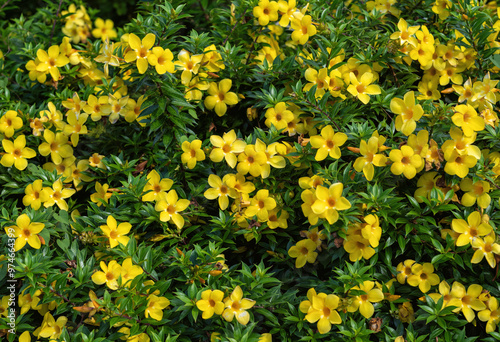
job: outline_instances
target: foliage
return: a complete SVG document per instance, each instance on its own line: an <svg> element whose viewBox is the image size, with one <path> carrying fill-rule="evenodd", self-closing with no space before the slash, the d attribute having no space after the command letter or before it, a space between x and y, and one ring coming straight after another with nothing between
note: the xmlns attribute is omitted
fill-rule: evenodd
<svg viewBox="0 0 500 342"><path fill-rule="evenodd" d="M0 9L0 72L1 198L0 239L6 253L0 256L0 336L7 341L218 341L452 341L500 341L500 287L498 282L500 202L500 137L498 99L500 10L494 2L450 0L300 1L236 0L142 1L132 12L130 0L114 7L120 16L126 14L133 19L116 28L109 8L100 13L84 2L47 2L29 15L10 16L22 12L20 3L7 1Z"/></svg>

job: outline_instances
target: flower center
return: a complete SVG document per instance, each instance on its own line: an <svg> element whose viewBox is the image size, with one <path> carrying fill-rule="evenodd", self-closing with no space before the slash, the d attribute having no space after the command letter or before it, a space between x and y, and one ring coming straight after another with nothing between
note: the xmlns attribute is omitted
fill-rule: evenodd
<svg viewBox="0 0 500 342"><path fill-rule="evenodd" d="M329 198L327 201L327 202L330 208L331 206L331 208L335 207L336 203L336 200L333 198Z"/></svg>
<svg viewBox="0 0 500 342"><path fill-rule="evenodd" d="M213 299L209 299L209 306L211 307L215 307L216 304L214 300Z"/></svg>
<svg viewBox="0 0 500 342"><path fill-rule="evenodd" d="M25 238L26 236L26 238L31 236L31 232L28 228L24 228L26 229L23 229L23 234Z"/></svg>
<svg viewBox="0 0 500 342"><path fill-rule="evenodd" d="M302 253L300 254L307 255L309 253L308 249L306 247L302 247L300 252Z"/></svg>
<svg viewBox="0 0 500 342"><path fill-rule="evenodd" d="M174 214L176 210L175 211L175 206L171 205L168 206L166 211L170 214Z"/></svg>
<svg viewBox="0 0 500 342"><path fill-rule="evenodd" d="M225 153L230 153L231 151L231 147L230 145L226 143L226 144L223 145L222 150Z"/></svg>
<svg viewBox="0 0 500 342"><path fill-rule="evenodd" d="M334 142L330 140L327 140L326 142L326 146L330 149L334 147Z"/></svg>
<svg viewBox="0 0 500 342"><path fill-rule="evenodd" d="M116 230L111 230L110 234L110 238L113 239L115 239L119 237L119 235Z"/></svg>
<svg viewBox="0 0 500 342"><path fill-rule="evenodd" d="M329 308L328 307L324 307L323 309L323 313L325 317L329 317L331 312Z"/></svg>
<svg viewBox="0 0 500 342"><path fill-rule="evenodd" d="M59 144L57 142L52 142L50 145L51 152L52 150L53 152L58 150Z"/></svg>
<svg viewBox="0 0 500 342"><path fill-rule="evenodd" d="M406 165L410 164L410 159L407 157L403 157L401 161L401 163L405 164Z"/></svg>
<svg viewBox="0 0 500 342"><path fill-rule="evenodd" d="M232 309L235 310L235 311L240 309L240 303L238 302L233 302L231 306Z"/></svg>
<svg viewBox="0 0 500 342"><path fill-rule="evenodd" d="M15 149L12 153L15 158L17 158L21 157L22 154L20 149Z"/></svg>
<svg viewBox="0 0 500 342"><path fill-rule="evenodd" d="M110 272L107 272L106 275L106 279L109 281L114 279L114 275Z"/></svg>

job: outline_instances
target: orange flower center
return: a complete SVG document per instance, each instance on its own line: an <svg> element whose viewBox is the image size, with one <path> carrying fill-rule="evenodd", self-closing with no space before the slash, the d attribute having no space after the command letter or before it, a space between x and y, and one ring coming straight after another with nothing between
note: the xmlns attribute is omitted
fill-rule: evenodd
<svg viewBox="0 0 500 342"><path fill-rule="evenodd" d="M231 146L229 144L225 143L222 148L222 151L225 153L230 153L231 151Z"/></svg>
<svg viewBox="0 0 500 342"><path fill-rule="evenodd" d="M300 251L302 253L300 254L307 255L309 253L308 249L306 247L302 247Z"/></svg>
<svg viewBox="0 0 500 342"><path fill-rule="evenodd" d="M12 153L15 158L17 158L21 157L22 153L20 149L15 149Z"/></svg>
<svg viewBox="0 0 500 342"><path fill-rule="evenodd" d="M210 307L215 307L216 303L215 302L213 299L209 299L208 303L209 301L209 304Z"/></svg>
<svg viewBox="0 0 500 342"><path fill-rule="evenodd" d="M232 309L235 310L235 311L240 309L240 303L238 302L233 302L231 306Z"/></svg>
<svg viewBox="0 0 500 342"><path fill-rule="evenodd" d="M162 192L160 191L162 190L159 184L155 184L153 187L153 191L156 193Z"/></svg>
<svg viewBox="0 0 500 342"><path fill-rule="evenodd" d="M110 237L111 239L115 239L119 237L119 235L116 230L111 230L110 233Z"/></svg>
<svg viewBox="0 0 500 342"><path fill-rule="evenodd" d="M50 145L51 152L52 150L53 152L58 150L59 146L60 145L56 142L52 142Z"/></svg>
<svg viewBox="0 0 500 342"><path fill-rule="evenodd" d="M323 309L323 313L325 317L329 317L331 312L329 308L328 307L324 307Z"/></svg>
<svg viewBox="0 0 500 342"><path fill-rule="evenodd" d="M333 207L331 208L335 207L336 203L336 200L333 198L329 198L327 201L329 207Z"/></svg>
<svg viewBox="0 0 500 342"><path fill-rule="evenodd" d="M23 232L23 236L27 238L31 236L31 232L28 228L24 228L22 232Z"/></svg>
<svg viewBox="0 0 500 342"><path fill-rule="evenodd" d="M109 281L114 279L114 275L110 272L107 272L106 275L106 279Z"/></svg>
<svg viewBox="0 0 500 342"><path fill-rule="evenodd" d="M174 214L176 210L175 211L175 206L171 205L168 206L166 211L170 214Z"/></svg>

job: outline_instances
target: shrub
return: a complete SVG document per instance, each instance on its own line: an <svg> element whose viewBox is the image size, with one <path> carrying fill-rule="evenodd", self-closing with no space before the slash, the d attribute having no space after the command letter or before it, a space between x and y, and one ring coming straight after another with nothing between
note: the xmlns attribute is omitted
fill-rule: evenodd
<svg viewBox="0 0 500 342"><path fill-rule="evenodd" d="M0 9L0 50L1 218L3 253L0 257L0 334L6 341L273 341L453 341L500 341L498 266L500 251L498 236L500 184L500 131L497 110L498 92L500 12L495 2L471 1L298 1L292 0L176 1L160 0L139 2L129 22L119 27L82 2L47 2L26 16L19 1L7 1ZM115 6L122 16L130 1Z"/></svg>

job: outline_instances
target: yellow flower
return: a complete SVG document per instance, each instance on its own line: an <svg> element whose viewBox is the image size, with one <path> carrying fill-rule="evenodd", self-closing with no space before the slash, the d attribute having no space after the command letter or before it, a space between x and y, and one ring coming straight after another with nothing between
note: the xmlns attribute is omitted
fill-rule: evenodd
<svg viewBox="0 0 500 342"><path fill-rule="evenodd" d="M456 232L460 234L456 242L456 246L464 246L468 244L473 242L476 238L487 235L492 231L492 227L487 223L482 221L481 215L479 212L475 211L468 216L467 221L460 219L452 219L452 229Z"/></svg>
<svg viewBox="0 0 500 342"><path fill-rule="evenodd" d="M254 145L246 145L244 151L238 157L239 164L238 162L237 169L238 173L245 175L248 173L257 178L262 172L262 165L267 164L267 158L265 153L261 151L260 152L256 151Z"/></svg>
<svg viewBox="0 0 500 342"><path fill-rule="evenodd" d="M97 153L93 153L91 157L89 157L89 164L90 166L104 169L105 167L102 161L102 160L104 157L104 156Z"/></svg>
<svg viewBox="0 0 500 342"><path fill-rule="evenodd" d="M181 147L184 153L181 156L181 162L187 164L188 169L193 169L196 165L197 161L201 161L205 160L205 154L201 148L201 144L202 144L201 140L197 139L190 142L185 140L182 144Z"/></svg>
<svg viewBox="0 0 500 342"><path fill-rule="evenodd" d="M371 84L374 80L374 74L370 72L365 72L361 77L359 82L354 73L351 72L349 75L350 80L350 84L347 89L348 92L359 99L362 103L367 104L370 99L369 95L376 95L381 94L381 88L377 85Z"/></svg>
<svg viewBox="0 0 500 342"><path fill-rule="evenodd" d="M456 151L452 151L446 159L446 152L445 154L445 158L447 162L444 168L445 172L451 175L456 175L461 178L465 178L469 173L469 169L475 166L477 162L477 158L472 155L461 155Z"/></svg>
<svg viewBox="0 0 500 342"><path fill-rule="evenodd" d="M12 137L14 134L15 130L19 129L24 126L23 125L23 120L19 117L17 116L17 112L12 110L8 110L0 119L0 132L2 133L8 138Z"/></svg>
<svg viewBox="0 0 500 342"><path fill-rule="evenodd" d="M391 166L391 172L396 175L404 174L407 179L412 179L417 174L417 169L421 167L423 163L423 158L419 155L414 153L414 150L408 145L401 146L401 150L395 149L391 150L389 157L393 163Z"/></svg>
<svg viewBox="0 0 500 342"><path fill-rule="evenodd" d="M360 145L359 151L363 156L356 159L353 166L357 172L363 171L363 173L368 181L372 181L374 174L374 166L381 167L385 166L387 162L387 157L382 154L377 154L379 147L379 137L371 136L367 143L365 140L361 140Z"/></svg>
<svg viewBox="0 0 500 342"><path fill-rule="evenodd" d="M59 338L68 320L66 317L62 316L58 317L57 322L54 318L48 311L44 317L41 327L35 331L34 335L38 337L46 338L50 338L50 341L57 341Z"/></svg>
<svg viewBox="0 0 500 342"><path fill-rule="evenodd" d="M465 178L460 182L460 186L461 190L465 192L461 200L461 204L468 207L473 206L476 202L480 208L486 209L490 205L491 199L490 195L488 193L490 190L490 184L486 181L479 180L474 183L470 178Z"/></svg>
<svg viewBox="0 0 500 342"><path fill-rule="evenodd" d="M210 154L210 159L214 162L219 162L225 159L228 165L232 168L236 167L237 162L237 158L235 154L243 152L246 146L246 142L237 138L235 131L231 130L230 132L224 133L222 139L219 135L214 135L210 136L210 141L214 147Z"/></svg>
<svg viewBox="0 0 500 342"><path fill-rule="evenodd" d="M98 182L96 182L95 187L96 193L91 194L90 198L92 202L96 203L98 207L102 205L103 203L107 204L109 199L112 195L112 193L108 193L109 186L108 184L104 184L102 185Z"/></svg>
<svg viewBox="0 0 500 342"><path fill-rule="evenodd" d="M268 108L265 114L266 119L265 123L267 127L274 126L278 130L283 130L287 128L289 122L293 121L295 117L293 113L289 110L287 110L287 105L283 102L278 102L274 108Z"/></svg>
<svg viewBox="0 0 500 342"><path fill-rule="evenodd" d="M408 277L412 275L412 267L415 263L415 261L410 259L408 259L403 262L400 262L397 267L397 274L396 278L400 284L404 284Z"/></svg>
<svg viewBox="0 0 500 342"><path fill-rule="evenodd" d="M205 191L204 196L208 199L212 200L218 198L218 202L221 210L225 210L229 205L229 201L228 197L235 198L236 194L235 190L228 187L227 182L228 178L232 175L226 174L221 181L220 177L214 174L210 174L208 180L208 182L211 188Z"/></svg>
<svg viewBox="0 0 500 342"><path fill-rule="evenodd" d="M122 286L126 285L134 280L134 278L144 273L142 267L138 265L134 265L131 256L123 261L121 268Z"/></svg>
<svg viewBox="0 0 500 342"><path fill-rule="evenodd" d="M439 284L440 280L438 275L434 273L434 266L430 263L424 263L423 265L417 264L412 265L412 275L409 276L407 280L408 284L415 287L418 286L420 290L424 293L428 292L431 286Z"/></svg>
<svg viewBox="0 0 500 342"><path fill-rule="evenodd" d="M226 309L223 311L222 315L225 320L232 323L234 316L240 324L245 325L249 322L250 316L246 310L251 308L255 305L255 301L247 298L243 298L243 292L238 285L233 291L230 296L224 300L224 305Z"/></svg>
<svg viewBox="0 0 500 342"><path fill-rule="evenodd" d="M172 52L168 48L164 49L161 47L153 47L152 52L148 56L148 61L150 65L154 66L158 74L165 74L166 72L173 73L175 72L175 66L173 62L173 56Z"/></svg>
<svg viewBox="0 0 500 342"><path fill-rule="evenodd" d="M354 234L353 235L349 235L345 238L343 242L343 246L346 252L349 253L349 257L350 261L354 262L362 259L363 258L367 260L371 258L375 254L375 250L370 246L370 241L362 236Z"/></svg>
<svg viewBox="0 0 500 342"><path fill-rule="evenodd" d="M439 299L443 298L443 308L450 306L450 302L453 298L451 294L451 288L449 284L444 280L439 283L439 293L432 293L428 294L436 303L440 300Z"/></svg>
<svg viewBox="0 0 500 342"><path fill-rule="evenodd" d="M39 145L38 150L42 156L46 156L50 154L53 162L57 165L62 163L63 158L67 158L73 155L73 149L68 143L68 137L60 132L55 134L48 129L44 131L44 138L46 142Z"/></svg>
<svg viewBox="0 0 500 342"><path fill-rule="evenodd" d="M268 220L269 216L269 211L276 207L276 201L271 197L269 197L269 191L266 189L260 189L257 193L252 199L249 206L245 211L245 216L250 217L257 215L259 221L264 222Z"/></svg>
<svg viewBox="0 0 500 342"><path fill-rule="evenodd" d="M225 307L222 301L224 297L224 293L219 290L206 290L202 292L200 300L196 301L196 305L199 310L203 312L202 317L203 319L207 319L211 318L214 314L221 315L223 312Z"/></svg>
<svg viewBox="0 0 500 342"><path fill-rule="evenodd" d="M454 306L458 307L452 312L458 312L462 311L465 317L468 322L472 322L476 318L473 310L477 311L486 310L486 305L481 301L478 298L481 293L483 289L482 286L475 284L470 285L466 292L464 285L457 282L454 282L452 286L451 293L452 298L448 306Z"/></svg>
<svg viewBox="0 0 500 342"><path fill-rule="evenodd" d="M16 238L14 245L15 252L21 249L25 246L27 242L32 248L38 249L41 247L41 243L40 238L38 235L43 229L46 226L42 223L36 222L31 222L30 218L25 214L21 214L16 220L17 226L6 227L5 230L8 235L13 234Z"/></svg>
<svg viewBox="0 0 500 342"><path fill-rule="evenodd" d="M351 289L352 290L364 291L366 293L364 294L352 297L352 304L347 307L347 312L354 312L358 310L365 318L369 318L373 315L374 311L374 307L372 303L381 302L384 298L384 294L380 289L374 288L375 284L373 281L364 281L363 284L356 286Z"/></svg>
<svg viewBox="0 0 500 342"><path fill-rule="evenodd" d="M294 18L293 15L297 10L296 5L296 0L288 0L288 2L284 0L280 0L279 2L278 0L278 9L280 13L282 16L278 24L284 28L285 28L289 25L290 21Z"/></svg>
<svg viewBox="0 0 500 342"><path fill-rule="evenodd" d="M269 228L271 229L275 229L279 227L286 229L288 227L287 220L289 216L288 212L286 210L282 209L281 210L273 209L268 212L268 219L267 223ZM278 212L280 212L280 216L278 218Z"/></svg>
<svg viewBox="0 0 500 342"><path fill-rule="evenodd" d="M415 191L414 196L418 203L422 203L423 201L422 197L429 199L432 189L439 188L436 184L439 178L437 177L438 173L436 172L426 172L418 179L417 184L418 189Z"/></svg>
<svg viewBox="0 0 500 342"><path fill-rule="evenodd" d="M161 179L160 176L156 170L152 170L147 176L148 182L144 188L144 192L149 192L142 196L142 201L155 201L163 194L171 188L173 184L172 180L167 178Z"/></svg>
<svg viewBox="0 0 500 342"><path fill-rule="evenodd" d="M83 109L86 113L91 115L92 121L96 121L100 120L102 116L108 116L111 112L111 104L109 104L109 96L101 96L98 98L93 95L89 95L87 102Z"/></svg>
<svg viewBox="0 0 500 342"><path fill-rule="evenodd" d="M167 298L163 297L158 297L152 294L148 296L148 305L145 311L145 316L146 318L150 317L158 321L161 321L163 317L163 312L162 310L169 306L170 302Z"/></svg>
<svg viewBox="0 0 500 342"><path fill-rule="evenodd" d="M382 230L379 223L379 219L377 215L371 214L364 217L365 224L363 224L362 232L362 236L369 241L370 245L375 248L378 247L380 238L381 238Z"/></svg>
<svg viewBox="0 0 500 342"><path fill-rule="evenodd" d="M136 65L138 70L140 74L144 74L148 67L148 56L150 53L150 49L154 46L156 36L152 33L148 33L141 41L139 37L132 33L129 33L129 45L132 50L127 52L124 57L125 61L129 63L136 61Z"/></svg>
<svg viewBox="0 0 500 342"><path fill-rule="evenodd" d="M452 120L455 125L462 128L463 131L466 136L470 136L474 134L474 132L484 130L485 126L485 122L483 118L479 116L474 108L468 104L463 105L458 105L454 108L456 113L452 116Z"/></svg>
<svg viewBox="0 0 500 342"><path fill-rule="evenodd" d="M73 147L76 147L79 141L79 135L83 135L88 133L87 128L85 125L89 114L80 114L78 118L74 112L70 112L67 117L68 124L65 125L63 130L66 135L70 137Z"/></svg>
<svg viewBox="0 0 500 342"><path fill-rule="evenodd" d="M126 116L130 109L128 105L129 103L129 98L128 96L124 96L122 97L120 93L116 92L116 96L112 95L109 96L109 104L111 105L111 109L109 117L109 121L113 124L118 120L120 116Z"/></svg>
<svg viewBox="0 0 500 342"><path fill-rule="evenodd" d="M391 34L390 38L393 39L400 39L400 45L405 45L403 44L408 43L414 46L418 45L416 39L411 35L413 35L418 31L419 27L420 26L414 26L408 27L408 25L406 21L402 18L400 18L398 23L397 26L399 30Z"/></svg>
<svg viewBox="0 0 500 342"><path fill-rule="evenodd" d="M260 25L265 27L270 21L274 21L278 20L278 3L275 1L264 0L260 0L257 6L253 8L253 15L257 18Z"/></svg>
<svg viewBox="0 0 500 342"><path fill-rule="evenodd" d="M60 72L58 68L64 66L69 63L69 59L64 55L60 53L60 47L57 45L53 45L48 49L48 53L41 49L37 49L37 58L40 63L36 65L36 70L40 72L49 72L53 80L57 82L60 78Z"/></svg>
<svg viewBox="0 0 500 342"><path fill-rule="evenodd" d="M305 76L306 80L310 82L304 86L303 90L307 92L314 86L316 86L316 90L315 97L319 98L322 97L329 88L330 79L328 75L328 68L322 68L318 71L312 68L308 68L305 72L304 76Z"/></svg>
<svg viewBox="0 0 500 342"><path fill-rule="evenodd" d="M181 81L185 86L189 85L191 79L193 74L197 74L200 67L202 59L203 59L203 55L196 55L190 56L189 52L184 49L180 51L178 56L179 60L173 63L181 68L179 69L183 70L181 76Z"/></svg>
<svg viewBox="0 0 500 342"><path fill-rule="evenodd" d="M52 206L56 203L60 210L68 210L68 205L65 199L71 197L76 191L76 190L68 188L63 189L63 184L61 179L59 179L53 183L52 188L47 187L42 189L42 195L46 200L43 205L47 208Z"/></svg>
<svg viewBox="0 0 500 342"><path fill-rule="evenodd" d="M293 18L291 20L291 27L294 31L292 33L291 37L294 42L300 44L306 44L310 37L311 37L317 33L316 27L312 24L312 17L309 15L305 15L298 11L293 14Z"/></svg>
<svg viewBox="0 0 500 342"><path fill-rule="evenodd" d="M9 140L3 139L2 141L2 145L5 152L0 160L0 164L6 167L10 167L13 165L19 170L25 170L28 164L27 158L28 159L36 157L36 153L33 149L26 147L26 139L24 135L20 135L13 142Z"/></svg>
<svg viewBox="0 0 500 342"><path fill-rule="evenodd" d="M229 91L232 85L232 79L224 79L218 83L218 86L216 82L212 82L209 87L207 91L209 95L205 98L204 103L205 107L210 110L215 109L215 111L218 116L222 116L226 113L227 109L227 105L234 105L238 103L238 96L233 92Z"/></svg>
<svg viewBox="0 0 500 342"><path fill-rule="evenodd" d="M107 225L101 225L100 227L106 237L107 236L109 239L110 247L113 248L121 244L126 246L130 238L124 235L128 234L131 228L132 227L130 223L126 222L120 223L117 227L117 222L115 218L110 215L107 219Z"/></svg>
<svg viewBox="0 0 500 342"><path fill-rule="evenodd" d="M104 40L104 44L103 44L100 52L101 54L95 57L94 60L95 62L104 63L104 71L106 76L110 75L109 74L109 65L119 67L120 65L120 60L118 56L114 55L115 51L115 45L114 43L110 43L109 40Z"/></svg>
<svg viewBox="0 0 500 342"><path fill-rule="evenodd" d="M490 333L495 331L497 324L500 323L500 312L498 300L494 297L490 297L487 308L479 312L478 313L478 317L482 322L487 322L486 327L486 333Z"/></svg>
<svg viewBox="0 0 500 342"><path fill-rule="evenodd" d="M95 284L100 285L105 283L109 288L113 290L117 290L119 286L118 283L118 279L121 275L121 267L115 260L111 260L108 265L103 261L100 262L100 266L102 271L95 272L92 276L92 280Z"/></svg>
<svg viewBox="0 0 500 342"><path fill-rule="evenodd" d="M315 156L315 160L320 161L326 159L328 155L333 158L338 159L341 157L341 152L339 146L342 146L347 140L347 135L344 133L335 133L331 125L329 125L324 127L321 131L321 135L316 135L311 137L310 142L313 148L317 148L318 150Z"/></svg>
<svg viewBox="0 0 500 342"><path fill-rule="evenodd" d="M206 47L203 52L204 52L202 62L201 61L203 68L205 68L208 72L212 72L214 73L220 71L221 69L225 69L225 66L220 53L218 52L217 51L216 47L213 43L212 45Z"/></svg>
<svg viewBox="0 0 500 342"><path fill-rule="evenodd" d="M472 247L476 249L476 250L472 258L471 263L480 263L485 256L491 268L495 268L496 264L496 260L495 255L500 255L500 244L495 243L495 238L490 234L483 238L485 239L478 238L474 239L471 243Z"/></svg>
<svg viewBox="0 0 500 342"><path fill-rule="evenodd" d="M292 246L288 251L288 255L293 258L296 258L295 267L298 268L302 268L307 262L314 263L318 255L319 254L315 251L317 247L316 243L310 239L300 240L295 246Z"/></svg>
<svg viewBox="0 0 500 342"><path fill-rule="evenodd" d="M316 189L316 199L311 207L313 212L321 218L326 218L330 225L337 221L339 216L338 211L349 209L351 206L350 202L344 197L342 197L343 187L343 183L336 183L327 188L319 185Z"/></svg>
<svg viewBox="0 0 500 342"><path fill-rule="evenodd" d="M117 37L117 33L115 29L114 28L114 24L112 20L108 19L104 20L98 17L95 21L95 27L92 31L92 35L96 38L100 38L104 42L107 40L114 39Z"/></svg>
<svg viewBox="0 0 500 342"><path fill-rule="evenodd" d="M226 183L230 188L235 190L241 197L241 194L248 194L254 191L255 189L255 185L251 182L246 182L244 175L237 173L239 174L228 174L228 179L227 177Z"/></svg>
<svg viewBox="0 0 500 342"><path fill-rule="evenodd" d="M416 126L416 122L422 117L423 113L423 109L420 104L415 104L415 99L414 92L412 91L404 94L404 100L397 98L392 98L390 105L391 111L396 114L400 114L396 117L396 121L395 125L397 130L400 131L407 136L411 134L415 130Z"/></svg>
<svg viewBox="0 0 500 342"><path fill-rule="evenodd" d="M155 210L160 212L160 221L165 222L172 221L179 229L183 227L184 223L184 218L178 213L184 210L190 205L190 201L186 199L178 199L178 196L175 190L170 190L166 195L161 197L155 206Z"/></svg>
<svg viewBox="0 0 500 342"><path fill-rule="evenodd" d="M317 327L320 334L324 334L328 333L331 329L331 324L338 324L342 323L341 317L335 309L339 308L338 307L339 301L339 297L335 295L331 294L327 295L324 293L320 293L320 294L312 296L311 308L309 309L305 318L309 323L313 323L318 322Z"/></svg>
<svg viewBox="0 0 500 342"><path fill-rule="evenodd" d="M452 2L449 0L436 0L432 8L433 12L439 15L440 20L445 20L449 15L449 10L452 6Z"/></svg>
<svg viewBox="0 0 500 342"><path fill-rule="evenodd" d="M23 204L26 206L31 206L33 209L38 210L43 202L48 199L43 196L42 187L43 187L41 179L39 179L28 185L25 189L25 195L23 198Z"/></svg>

